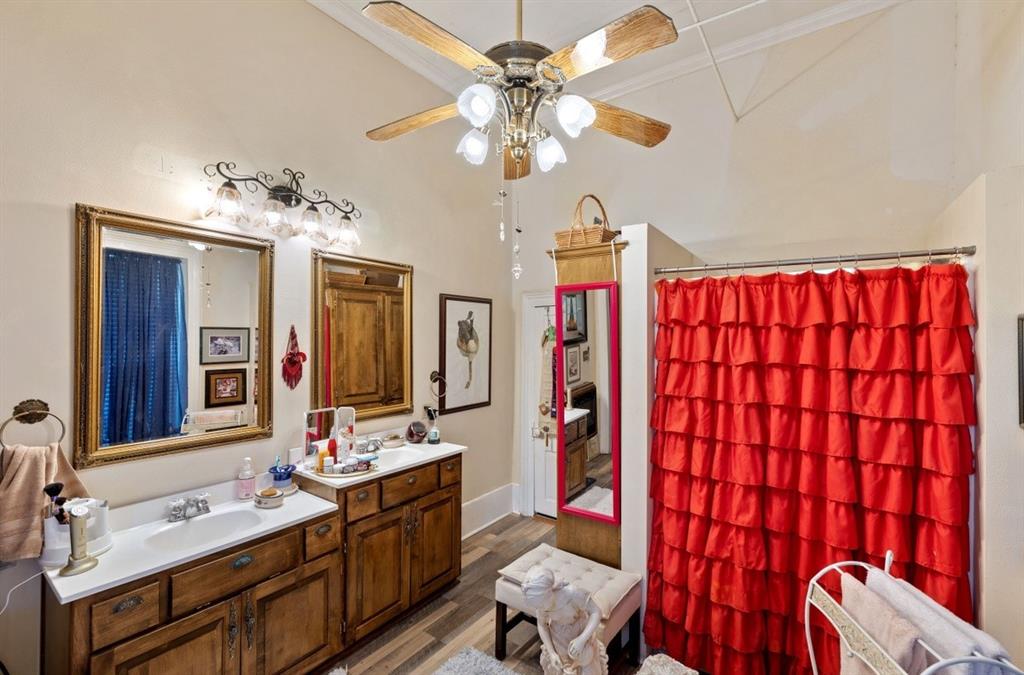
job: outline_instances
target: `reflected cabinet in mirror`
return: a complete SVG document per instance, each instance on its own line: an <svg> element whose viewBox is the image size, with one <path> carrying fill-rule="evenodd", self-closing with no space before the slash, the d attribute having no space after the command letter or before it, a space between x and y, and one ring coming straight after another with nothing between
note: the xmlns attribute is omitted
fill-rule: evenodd
<svg viewBox="0 0 1024 675"><path fill-rule="evenodd" d="M615 524L620 523L619 448L619 401L618 288L616 283L601 282L557 286L555 301L557 312L556 379L562 395L558 397L559 447L558 478L559 509L564 512Z"/></svg>
<svg viewBox="0 0 1024 675"><path fill-rule="evenodd" d="M78 268L78 315L76 327L76 413L75 466L84 467L271 435L271 374L273 242L209 230L187 224L77 204Z"/></svg>
<svg viewBox="0 0 1024 675"><path fill-rule="evenodd" d="M314 336L311 377L312 408L348 406L354 408L359 419L412 412L411 381L412 353L412 266L334 254L314 249L312 253L312 332Z"/></svg>

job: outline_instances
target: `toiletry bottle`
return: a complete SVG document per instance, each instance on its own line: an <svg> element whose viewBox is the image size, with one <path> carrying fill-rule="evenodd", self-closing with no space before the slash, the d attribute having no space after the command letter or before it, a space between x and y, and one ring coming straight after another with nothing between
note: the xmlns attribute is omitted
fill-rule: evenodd
<svg viewBox="0 0 1024 675"><path fill-rule="evenodd" d="M253 498L255 485L255 475L252 460L249 456L243 459L243 466L237 477L236 484L236 497L240 500L248 500Z"/></svg>
<svg viewBox="0 0 1024 675"><path fill-rule="evenodd" d="M432 424L427 434L427 444L439 444L441 440L440 430L437 424L438 411L435 409L430 407L426 407L426 411L428 418Z"/></svg>
<svg viewBox="0 0 1024 675"><path fill-rule="evenodd" d="M323 474L324 468L325 458L330 457L328 446L327 444L324 444L319 447L317 458L317 471Z"/></svg>

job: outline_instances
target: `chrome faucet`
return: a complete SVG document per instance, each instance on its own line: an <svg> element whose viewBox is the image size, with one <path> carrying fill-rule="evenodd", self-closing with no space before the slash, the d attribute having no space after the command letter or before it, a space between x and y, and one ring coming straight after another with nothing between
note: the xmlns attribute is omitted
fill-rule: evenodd
<svg viewBox="0 0 1024 675"><path fill-rule="evenodd" d="M378 437L374 437L367 440L366 453L375 453L383 449L383 440Z"/></svg>
<svg viewBox="0 0 1024 675"><path fill-rule="evenodd" d="M170 501L168 505L169 509L168 522L178 522L184 520L188 520L196 516L208 513L210 512L210 507L208 502L209 494L205 492L186 498L178 498Z"/></svg>

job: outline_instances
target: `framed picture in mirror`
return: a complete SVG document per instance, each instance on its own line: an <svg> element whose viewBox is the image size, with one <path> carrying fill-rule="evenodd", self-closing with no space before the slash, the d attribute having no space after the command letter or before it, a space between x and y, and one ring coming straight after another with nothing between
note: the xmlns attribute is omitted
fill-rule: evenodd
<svg viewBox="0 0 1024 675"><path fill-rule="evenodd" d="M76 421L74 463L77 468L270 436L272 411L271 378L256 378L257 370L271 368L273 241L114 210L79 204L76 208L77 242L77 297L75 395ZM264 339L253 351L249 339L258 329ZM210 369L216 364L238 364L229 370ZM256 381L256 389L249 396L248 383Z"/></svg>
<svg viewBox="0 0 1024 675"><path fill-rule="evenodd" d="M618 285L614 281L556 286L555 304L563 310L556 313L557 353L566 355L556 362L556 390L569 392L557 401L558 435L557 487L559 512L612 524L620 523L620 441ZM586 325L577 325L573 339L565 329L565 321L573 315L579 323L585 317ZM582 352L589 352L590 359L582 359ZM574 344L566 345L567 338L577 340Z"/></svg>
<svg viewBox="0 0 1024 675"><path fill-rule="evenodd" d="M566 294L562 310L562 326L563 344L570 345L585 342L587 338L587 328L588 324L587 311L587 296L585 291Z"/></svg>
<svg viewBox="0 0 1024 675"><path fill-rule="evenodd" d="M200 365L215 364L244 363L250 361L249 350L249 337L250 329L246 327L231 328L211 327L200 327Z"/></svg>

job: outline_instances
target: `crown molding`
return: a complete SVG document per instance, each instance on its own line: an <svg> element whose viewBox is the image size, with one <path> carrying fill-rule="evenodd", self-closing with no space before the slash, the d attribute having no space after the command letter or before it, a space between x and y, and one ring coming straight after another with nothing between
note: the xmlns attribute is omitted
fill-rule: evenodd
<svg viewBox="0 0 1024 675"><path fill-rule="evenodd" d="M442 57L430 54L410 40L362 16L361 4L355 4L350 0L306 0L312 5L432 83L455 96L473 80L472 74L450 63ZM845 0L827 8L750 35L723 45L712 45L716 58L720 63L734 59L852 20L898 5L907 0ZM589 97L611 100L664 82L682 77L711 66L711 61L704 52L685 58L676 60L638 75L623 79L613 85L587 92ZM676 23L678 30L684 31L691 22L680 10L669 14Z"/></svg>

